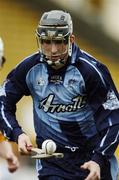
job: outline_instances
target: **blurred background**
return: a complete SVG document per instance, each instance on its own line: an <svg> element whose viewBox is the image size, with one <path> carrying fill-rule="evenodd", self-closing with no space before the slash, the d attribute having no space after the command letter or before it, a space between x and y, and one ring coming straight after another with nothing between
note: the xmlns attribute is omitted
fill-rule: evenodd
<svg viewBox="0 0 119 180"><path fill-rule="evenodd" d="M22 1L18 0L0 0L0 35L4 41L5 49L5 56L7 61L0 73L0 83L1 85L9 71L13 68L22 60L27 56L37 51L37 46L35 36L35 30L42 13L49 10L56 9L62 9L67 11L71 14L74 24L74 33L76 36L76 42L79 44L80 48L86 51L91 54L95 57L100 61L106 64L110 70L114 81L118 90L119 90L119 25L118 21L119 13L119 0L42 0L26 0ZM22 157L18 155L17 148L17 144L12 144L15 152L19 157L20 161L20 167L18 171L13 174L9 174L7 170L7 166L6 162L2 159L0 159L0 180L28 180L36 180L37 178L35 167L35 161L27 157ZM17 118L20 124L31 138L35 147L35 135L33 126L32 113L32 103L31 98L25 97L17 104ZM116 152L117 157L119 157L119 153L118 148Z"/></svg>

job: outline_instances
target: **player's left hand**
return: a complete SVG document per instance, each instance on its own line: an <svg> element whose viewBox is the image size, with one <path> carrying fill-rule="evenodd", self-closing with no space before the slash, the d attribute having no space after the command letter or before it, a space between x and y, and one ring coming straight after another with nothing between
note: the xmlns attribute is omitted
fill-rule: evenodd
<svg viewBox="0 0 119 180"><path fill-rule="evenodd" d="M8 164L8 168L9 172L13 173L14 172L19 168L19 162L17 157L12 153L8 153L6 159Z"/></svg>
<svg viewBox="0 0 119 180"><path fill-rule="evenodd" d="M31 151L32 147L32 144L30 139L29 136L28 137L25 133L21 133L23 134L19 135L18 140L18 149L21 155L29 155Z"/></svg>
<svg viewBox="0 0 119 180"><path fill-rule="evenodd" d="M87 180L100 180L100 166L94 161L89 161L85 163L81 166L82 169L87 170L87 168L90 172L89 175L84 179Z"/></svg>

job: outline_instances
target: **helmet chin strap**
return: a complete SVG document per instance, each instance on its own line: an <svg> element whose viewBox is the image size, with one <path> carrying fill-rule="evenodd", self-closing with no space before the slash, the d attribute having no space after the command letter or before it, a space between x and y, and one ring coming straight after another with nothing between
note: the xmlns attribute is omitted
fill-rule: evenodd
<svg viewBox="0 0 119 180"><path fill-rule="evenodd" d="M49 66L50 65L53 66L51 65L55 66L56 64L56 66L62 64L64 64L65 60L66 59L59 59L56 61L54 61L54 62L46 58L45 58Z"/></svg>
<svg viewBox="0 0 119 180"><path fill-rule="evenodd" d="M46 58L45 59L45 60L49 66L50 65L52 68L57 69L58 69L64 66L66 61L66 59L58 59L58 60L54 62Z"/></svg>
<svg viewBox="0 0 119 180"><path fill-rule="evenodd" d="M47 63L49 65L55 69L58 69L64 66L66 62L67 57L68 59L68 54L66 50L64 53L61 54L65 56L62 58L57 59L59 60L53 61L51 60L46 57L46 55L44 55L45 60Z"/></svg>

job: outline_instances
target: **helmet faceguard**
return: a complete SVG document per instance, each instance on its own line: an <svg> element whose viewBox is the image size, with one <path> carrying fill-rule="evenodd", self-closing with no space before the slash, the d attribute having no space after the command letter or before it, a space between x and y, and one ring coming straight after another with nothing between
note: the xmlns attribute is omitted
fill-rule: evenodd
<svg viewBox="0 0 119 180"><path fill-rule="evenodd" d="M65 64L66 60L68 55L71 56L71 51L70 36L72 33L72 22L70 14L62 11L52 10L54 11L47 12L42 15L40 22L38 25L36 32L38 45L39 49L43 55L45 60L47 63L55 68L58 68L64 64ZM52 53L52 48L53 44L55 44L57 49L57 53L55 54ZM45 49L44 46L45 44L50 45L48 49ZM56 60L55 56L56 57L57 55L58 59ZM54 60L55 58L55 62Z"/></svg>

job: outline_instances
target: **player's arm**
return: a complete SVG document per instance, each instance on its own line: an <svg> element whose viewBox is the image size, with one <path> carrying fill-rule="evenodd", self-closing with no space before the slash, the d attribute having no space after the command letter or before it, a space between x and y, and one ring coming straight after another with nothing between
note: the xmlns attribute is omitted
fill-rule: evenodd
<svg viewBox="0 0 119 180"><path fill-rule="evenodd" d="M27 136L22 129L19 124L16 118L16 106L17 102L21 99L23 95L28 95L29 91L28 90L24 79L25 79L24 74L26 73L22 73L21 70L23 68L18 67L12 71L8 76L1 89L0 96L0 119L1 129L3 133L9 140L17 142L21 142L20 143L24 141L20 146L24 146L23 147L24 150L27 146L27 143L29 147L29 141ZM22 79L22 75L24 75L23 77ZM18 140L22 138L22 140ZM21 147L19 148L21 149Z"/></svg>
<svg viewBox="0 0 119 180"><path fill-rule="evenodd" d="M96 126L98 131L100 135L100 141L97 146L94 152L94 154L91 160L82 166L82 168L91 170L90 171L89 176L85 179L88 180L96 176L97 176L97 180L100 176L99 177L100 172L100 168L102 168L105 162L105 160L109 160L109 159L114 153L117 147L118 142L119 140L118 136L119 130L118 132L119 127L119 123L118 119L119 113L119 103L118 98L116 95L115 89L111 85L110 81L103 78L103 73L102 75L99 71L98 73L93 73L88 77L90 82L91 83L87 83L87 86L88 102L91 106L91 107L94 112L94 117ZM113 99L109 96L113 95Z"/></svg>
<svg viewBox="0 0 119 180"><path fill-rule="evenodd" d="M16 119L16 114L15 116L16 110L16 105L19 95L16 91L15 87L13 87L13 83L8 80L9 81L6 81L1 89L0 104L0 118L1 130L6 137L10 140L12 141L16 141L17 143L17 138L19 135L20 134L24 132L18 123Z"/></svg>
<svg viewBox="0 0 119 180"><path fill-rule="evenodd" d="M100 133L101 139L97 147L95 148L93 158L92 156L92 160L93 160L99 164L101 168L102 166L103 168L103 163L104 163L113 156L118 145L119 139L119 124L117 124L115 125L110 127L102 131L101 135Z"/></svg>
<svg viewBox="0 0 119 180"><path fill-rule="evenodd" d="M16 104L18 100L18 97L19 95L17 91L15 92L15 88L15 86L13 91L11 88L9 88L7 89L12 93L10 93L7 91L5 92L8 97L6 99L6 96L2 97L1 104L1 114L0 112L1 118L1 128L4 133L5 131L5 134L9 140L14 141L18 143L18 147L19 151L23 153L27 153L27 148L33 145L32 144L30 141L30 138L26 135L20 126L17 120L16 119L16 114L15 116L16 108ZM11 87L11 83L9 82L10 83L9 86ZM17 93L15 94L13 93Z"/></svg>

